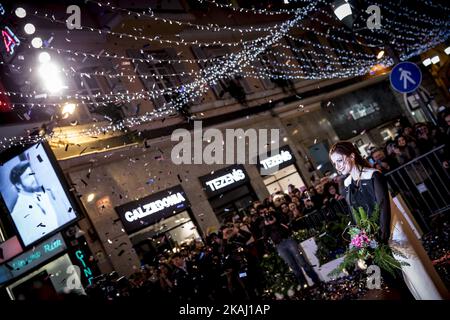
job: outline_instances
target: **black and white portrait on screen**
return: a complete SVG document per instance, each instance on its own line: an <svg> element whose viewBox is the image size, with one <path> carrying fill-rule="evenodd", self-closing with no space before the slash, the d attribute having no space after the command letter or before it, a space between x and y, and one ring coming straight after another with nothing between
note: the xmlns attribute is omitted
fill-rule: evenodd
<svg viewBox="0 0 450 320"><path fill-rule="evenodd" d="M74 211L70 202L47 154L42 145L34 146L29 148L19 155L5 162L0 168L0 177L1 181L0 192L8 210L12 220L25 246L29 245L76 218L76 212Z"/></svg>

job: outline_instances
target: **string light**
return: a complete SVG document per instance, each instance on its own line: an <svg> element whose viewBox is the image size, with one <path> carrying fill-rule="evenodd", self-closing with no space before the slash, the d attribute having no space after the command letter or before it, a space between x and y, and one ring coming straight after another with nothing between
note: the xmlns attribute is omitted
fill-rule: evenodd
<svg viewBox="0 0 450 320"><path fill-rule="evenodd" d="M153 11L149 7L148 11L137 12L114 6L109 3L101 3L97 1L91 0L85 0L89 2L96 4L100 7L105 7L109 8L112 12L123 12L130 16L133 15L139 18L143 17L150 18L156 21L164 22L165 23L176 24L180 26L186 26L193 27L199 30L206 30L215 32L224 30L236 32L268 32L279 27L281 24L276 24L272 26L266 27L256 27L240 28L227 26L223 26L215 24L207 24L203 25L187 22L166 18L161 18L154 15Z"/></svg>
<svg viewBox="0 0 450 320"><path fill-rule="evenodd" d="M165 103L162 107L139 116L127 118L121 121L103 126L92 125L90 129L80 130L79 135L91 135L130 128L152 120L175 114L186 105L194 101L218 81L236 76L261 79L316 79L349 77L367 74L374 63L381 63L387 67L393 64L393 60L387 57L377 61L375 53L372 54L334 48L289 34L292 29L300 24L305 16L309 15L308 19L328 27L327 34L308 26L302 26L303 31L314 32L316 36L349 44L357 44L350 31L338 27L311 15L314 11L330 18L330 12L316 5L328 2L321 0L314 3L304 0L296 0L308 4L304 9L270 11L262 9L253 10L219 5L239 12L273 14L293 14L293 18L269 27L260 28L248 27L242 28L222 26L214 24L201 25L157 17L151 12L142 15L164 23L184 25L210 31L225 30L234 31L247 34L256 31L269 33L269 35L250 40L241 40L234 42L206 42L164 39L102 30L85 26L81 29L101 34L107 34L121 38L126 37L138 41L143 40L180 45L225 46L240 48L240 52L234 52L218 58L202 59L144 59L113 55L104 52L100 54L84 53L50 47L46 49L55 51L59 54L64 53L94 58L122 59L134 62L201 63L214 63L197 71L170 73L166 75L113 73L105 71L99 72L86 72L66 69L62 70L72 76L88 77L92 76L117 77L124 77L131 81L140 78L153 77L153 78L193 76L193 81L178 86L146 92L143 88L140 92L93 95L66 95L65 97L73 96L83 104L96 106L121 102L128 103L134 100L156 98L167 94L174 95L173 99ZM383 4L389 14L401 17L414 23L405 24L383 16L383 27L387 29L401 60L410 58L444 41L449 36L448 22L441 19L434 19L423 13L419 13L414 10L397 6L393 7ZM2 147L16 143L22 143L27 139L43 139L39 136L3 138ZM46 106L61 107L62 103L54 103L12 102L16 106ZM260 55L266 52L278 58L296 61L300 64L282 63ZM282 37L287 37L293 44L301 43L314 49L296 47L281 43ZM273 50L267 51L276 46L291 50L294 56ZM269 68L262 68L251 64L257 60L269 64ZM58 20L45 14L42 18L65 25L65 21ZM111 10L125 10L129 16L140 14L125 9L109 6ZM37 99L35 94L19 94L21 98ZM378 41L375 35L364 35L365 40ZM423 44L416 43L421 37L430 40ZM312 53L312 57L296 56L300 53ZM330 34L331 31L337 31L345 36ZM339 55L325 53L324 51L333 51ZM420 0L430 6L429 0ZM314 69L310 63L319 63ZM321 67L322 60L326 61L325 67ZM53 97L62 100L64 95ZM99 102L87 102L98 98ZM214 1L205 1L218 6ZM97 4L97 1L86 0Z"/></svg>

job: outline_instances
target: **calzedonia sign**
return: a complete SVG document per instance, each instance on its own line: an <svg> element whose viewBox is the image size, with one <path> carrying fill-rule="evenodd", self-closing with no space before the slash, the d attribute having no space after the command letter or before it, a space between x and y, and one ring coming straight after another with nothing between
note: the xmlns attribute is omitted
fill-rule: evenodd
<svg viewBox="0 0 450 320"><path fill-rule="evenodd" d="M128 234L132 233L144 228L185 209L190 206L189 202L184 191L180 185L172 188L156 193L146 197L123 205L115 208L124 226L124 228Z"/></svg>
<svg viewBox="0 0 450 320"><path fill-rule="evenodd" d="M221 194L232 189L244 184L248 182L249 180L247 173L242 165L235 165L222 170L216 171L209 175L203 176L199 178L206 193L210 197Z"/></svg>
<svg viewBox="0 0 450 320"><path fill-rule="evenodd" d="M258 156L258 164L260 171L260 175L269 175L275 173L275 172L284 168L296 162L296 160L292 152L292 151L288 145L279 148L278 152L271 152L270 156L263 158Z"/></svg>

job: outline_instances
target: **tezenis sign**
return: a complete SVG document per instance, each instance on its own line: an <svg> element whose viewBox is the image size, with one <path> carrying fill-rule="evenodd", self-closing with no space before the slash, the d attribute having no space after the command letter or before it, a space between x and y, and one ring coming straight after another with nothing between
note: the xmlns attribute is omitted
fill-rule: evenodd
<svg viewBox="0 0 450 320"><path fill-rule="evenodd" d="M260 171L261 175L269 175L290 165L296 162L296 160L292 152L292 151L288 145L279 148L278 153L273 152L267 157L261 158L263 157L258 157L258 164Z"/></svg>
<svg viewBox="0 0 450 320"><path fill-rule="evenodd" d="M181 186L177 186L166 190L159 192L138 200L116 207L115 209L121 219L127 233L131 233L146 227L185 209L190 205L185 193Z"/></svg>
<svg viewBox="0 0 450 320"><path fill-rule="evenodd" d="M242 165L238 165L230 167L221 170L215 171L214 173L199 178L208 196L211 197L222 193L228 191L248 182L249 180L247 173Z"/></svg>

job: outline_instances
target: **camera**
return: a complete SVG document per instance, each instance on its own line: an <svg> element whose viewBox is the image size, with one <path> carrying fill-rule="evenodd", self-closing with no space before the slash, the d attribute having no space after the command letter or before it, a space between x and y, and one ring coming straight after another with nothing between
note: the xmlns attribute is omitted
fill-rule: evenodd
<svg viewBox="0 0 450 320"><path fill-rule="evenodd" d="M263 216L264 220L267 222L273 222L275 219L274 215L271 213L265 213Z"/></svg>

